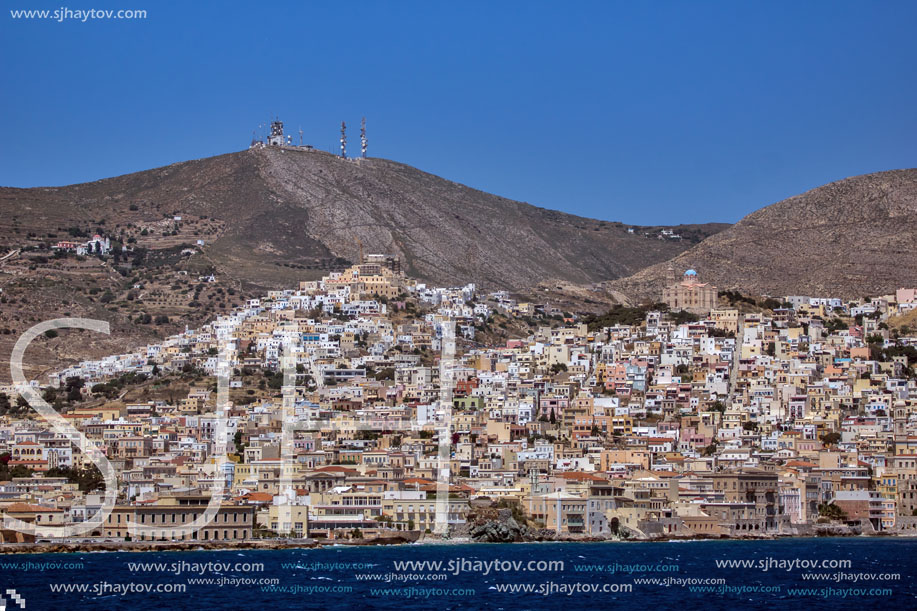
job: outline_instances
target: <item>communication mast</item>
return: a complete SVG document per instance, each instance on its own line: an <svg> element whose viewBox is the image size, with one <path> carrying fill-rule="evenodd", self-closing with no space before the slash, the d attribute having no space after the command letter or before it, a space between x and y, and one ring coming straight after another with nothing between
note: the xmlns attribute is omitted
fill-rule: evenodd
<svg viewBox="0 0 917 611"><path fill-rule="evenodd" d="M364 160L366 158L367 146L368 141L366 137L366 120L363 116L361 123L361 156Z"/></svg>
<svg viewBox="0 0 917 611"><path fill-rule="evenodd" d="M282 146L284 143L283 122L279 120L272 120L270 124L270 134L268 144L272 146Z"/></svg>
<svg viewBox="0 0 917 611"><path fill-rule="evenodd" d="M300 147L304 146L303 145L303 131L301 127L301 125L299 129L300 143Z"/></svg>
<svg viewBox="0 0 917 611"><path fill-rule="evenodd" d="M346 159L346 123L342 120L341 127L341 135L340 142L341 158Z"/></svg>

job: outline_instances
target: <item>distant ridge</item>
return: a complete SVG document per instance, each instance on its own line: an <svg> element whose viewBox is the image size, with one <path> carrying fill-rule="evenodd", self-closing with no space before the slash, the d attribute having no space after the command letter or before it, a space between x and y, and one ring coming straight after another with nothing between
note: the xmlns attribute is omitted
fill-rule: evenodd
<svg viewBox="0 0 917 611"><path fill-rule="evenodd" d="M755 211L736 224L674 257L670 263L680 272L693 267L699 271L703 280L711 282L721 289L738 289L756 294L854 297L886 294L902 286L917 287L917 168L881 172L848 178L822 186ZM610 287L635 299L650 299L660 294L669 262L664 262L646 268L629 277L609 283Z"/></svg>

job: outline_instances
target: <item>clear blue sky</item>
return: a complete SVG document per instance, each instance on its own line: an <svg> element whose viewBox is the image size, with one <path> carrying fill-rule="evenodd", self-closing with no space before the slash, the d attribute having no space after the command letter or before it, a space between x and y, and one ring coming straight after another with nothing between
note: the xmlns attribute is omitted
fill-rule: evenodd
<svg viewBox="0 0 917 611"><path fill-rule="evenodd" d="M165 2L149 0L4 0L0 24L0 137L0 186L58 185L85 181L247 148L253 130L276 112L293 132L302 126L306 141L327 150L336 144L341 119L350 125L351 152L357 149L359 117L367 116L370 155L398 160L470 186L534 204L598 218L648 224L737 220L754 209L844 176L917 165L917 2L533 2L359 2ZM8 9L61 8L147 9L147 19L68 22L13 20Z"/></svg>

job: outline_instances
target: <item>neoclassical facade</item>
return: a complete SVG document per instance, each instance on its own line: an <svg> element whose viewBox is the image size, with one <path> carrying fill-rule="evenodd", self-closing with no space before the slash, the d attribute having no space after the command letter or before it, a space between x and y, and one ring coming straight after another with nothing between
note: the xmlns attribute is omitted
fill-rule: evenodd
<svg viewBox="0 0 917 611"><path fill-rule="evenodd" d="M663 290L662 301L668 305L671 310L684 310L698 314L705 315L717 306L717 288L711 284L700 282L698 274L694 269L688 269L684 274L680 282L675 280L674 268L670 266L666 285Z"/></svg>

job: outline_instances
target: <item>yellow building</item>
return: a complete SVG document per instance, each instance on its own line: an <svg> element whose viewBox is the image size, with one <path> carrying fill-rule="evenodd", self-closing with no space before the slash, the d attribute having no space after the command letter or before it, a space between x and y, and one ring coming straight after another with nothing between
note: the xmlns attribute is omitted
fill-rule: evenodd
<svg viewBox="0 0 917 611"><path fill-rule="evenodd" d="M710 313L710 317L715 323L716 328L726 332L734 334L738 332L738 319L739 313L737 309L713 309Z"/></svg>

